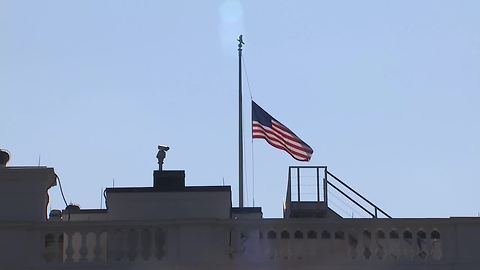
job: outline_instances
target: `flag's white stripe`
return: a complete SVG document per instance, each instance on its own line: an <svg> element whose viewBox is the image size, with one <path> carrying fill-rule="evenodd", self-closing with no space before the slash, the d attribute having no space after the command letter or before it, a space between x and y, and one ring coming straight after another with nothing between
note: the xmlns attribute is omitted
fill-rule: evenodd
<svg viewBox="0 0 480 270"><path fill-rule="evenodd" d="M309 157L309 155L304 155L300 154L290 151L290 149L284 147L284 145L279 142L275 140L273 140L267 137L266 134L260 134L262 135L255 137L258 138L264 138L268 143L277 148L283 150L287 152L291 155L296 159L301 160L307 160Z"/></svg>
<svg viewBox="0 0 480 270"><path fill-rule="evenodd" d="M259 132L255 132L256 129L261 132L265 132L265 133L268 138L275 139L280 143L282 144L284 148L288 149L289 151L290 152L304 156L310 156L311 154L306 151L304 147L291 146L286 143L285 142L284 138L283 138L277 133L270 128L264 126L258 127L259 126L254 126L254 134L256 134L261 135L257 133Z"/></svg>
<svg viewBox="0 0 480 270"><path fill-rule="evenodd" d="M278 141L279 140L273 139L268 137L268 133L264 132L266 133L258 133L254 134L258 137L255 138L264 138L268 143L277 148L285 151L291 155L293 157L298 160L303 161L307 161L309 160L311 155L307 153L303 154L298 153L291 151L291 148L286 148L285 145Z"/></svg>
<svg viewBox="0 0 480 270"><path fill-rule="evenodd" d="M277 129L273 129L268 127L262 126L262 127L270 132L275 134L276 136L280 138L287 143L293 146L293 147L297 147L302 149L304 148L303 143L302 145L299 141L293 140L292 140L282 135Z"/></svg>
<svg viewBox="0 0 480 270"><path fill-rule="evenodd" d="M293 144L297 145L302 148L306 148L305 147L301 140L297 137L295 137L288 133L286 133L275 125L272 125L272 130L276 132L276 133L287 141Z"/></svg>
<svg viewBox="0 0 480 270"><path fill-rule="evenodd" d="M302 149L306 149L306 150L309 154L313 154L313 149L310 148L310 147L291 131L287 128L277 121L273 120L272 123L272 128L278 132L279 132L284 136L289 138L297 142L301 145Z"/></svg>
<svg viewBox="0 0 480 270"><path fill-rule="evenodd" d="M288 139L281 136L281 134L280 134L274 130L267 127L257 127L257 129L261 129L266 131L268 133L272 135L270 136L275 136L275 138L279 140L283 143L288 147L294 149L296 149L300 151L304 151L306 149L300 143L292 141Z"/></svg>
<svg viewBox="0 0 480 270"><path fill-rule="evenodd" d="M298 137L290 132L286 131L287 128L280 123L276 121L272 121L272 128L276 130L292 140L301 141Z"/></svg>
<svg viewBox="0 0 480 270"><path fill-rule="evenodd" d="M274 134L282 140L289 144L290 144L294 147L296 147L300 149L304 149L304 145L297 140L292 140L284 136L279 132L278 133L278 129L274 129L258 124L259 125L263 128ZM255 128L255 125L253 125L253 128ZM253 123L256 124L256 121Z"/></svg>

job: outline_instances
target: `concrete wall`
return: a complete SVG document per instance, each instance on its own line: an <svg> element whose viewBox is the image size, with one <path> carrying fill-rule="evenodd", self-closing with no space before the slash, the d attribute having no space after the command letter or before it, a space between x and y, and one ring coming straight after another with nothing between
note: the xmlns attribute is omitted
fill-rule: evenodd
<svg viewBox="0 0 480 270"><path fill-rule="evenodd" d="M147 220L170 219L186 219L199 218L206 219L210 218L215 219L230 219L231 202L230 199L231 193L226 191L225 192L213 191L202 191L198 192L124 192L117 192L107 193L108 213L108 220Z"/></svg>
<svg viewBox="0 0 480 270"><path fill-rule="evenodd" d="M56 180L53 168L41 167L0 167L0 221L45 221L47 216L46 209L49 200L47 190L51 187L56 185Z"/></svg>
<svg viewBox="0 0 480 270"><path fill-rule="evenodd" d="M108 220L108 216L106 211L96 211L96 208L94 211L86 210L84 210L76 212L72 212L64 211L62 214L62 218L61 220L66 222L73 221L104 221Z"/></svg>
<svg viewBox="0 0 480 270"><path fill-rule="evenodd" d="M32 265L43 262L42 252L44 249L44 244L42 235L36 231L28 230L26 226L11 225L7 225L2 222L0 226L0 269L7 269L11 270L22 269L27 269Z"/></svg>

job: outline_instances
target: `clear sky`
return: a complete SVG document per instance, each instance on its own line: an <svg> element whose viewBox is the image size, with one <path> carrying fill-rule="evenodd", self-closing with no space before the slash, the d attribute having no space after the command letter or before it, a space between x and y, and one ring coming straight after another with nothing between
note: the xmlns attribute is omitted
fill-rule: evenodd
<svg viewBox="0 0 480 270"><path fill-rule="evenodd" d="M68 201L80 204L82 208L99 208L101 188L111 186L114 178L116 186L152 186L152 172L157 166L155 157L158 143L169 145L165 169L185 169L187 185L222 185L222 180L232 186L233 204L238 204L237 167L237 35L244 33L244 53L250 88L256 102L307 142L315 152L309 165L328 165L331 171L395 217L425 217L478 216L480 211L480 28L480 1L234 1L122 1L116 0L48 1L0 0L0 147L10 150L12 157L10 165L38 165L52 166L61 178ZM265 217L281 217L289 165L304 165L259 139L253 142L256 206L262 206ZM248 206L253 205L252 147L250 128L249 88L245 79L245 141ZM64 208L58 186L50 190L52 208Z"/></svg>

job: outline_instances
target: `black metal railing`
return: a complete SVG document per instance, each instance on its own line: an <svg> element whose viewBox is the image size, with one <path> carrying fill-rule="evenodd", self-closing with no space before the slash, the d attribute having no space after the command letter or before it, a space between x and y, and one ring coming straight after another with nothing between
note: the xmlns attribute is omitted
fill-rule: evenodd
<svg viewBox="0 0 480 270"><path fill-rule="evenodd" d="M328 208L329 200L328 195L330 191L329 187L340 194L350 202L362 210L367 214L373 218L378 218L380 214L388 218L393 218L380 208L348 185L340 179L327 170L327 166L289 166L286 203L288 204L294 201L300 202L309 200L302 200L302 191L302 187L311 186L313 185L302 185L302 176L305 181L305 176L303 176L302 171L313 170L316 174L307 176L311 178L313 177L315 181L315 189L314 193L316 193L316 202L324 202ZM296 187L296 196L295 200L292 200L292 186ZM297 183L292 184L292 180Z"/></svg>

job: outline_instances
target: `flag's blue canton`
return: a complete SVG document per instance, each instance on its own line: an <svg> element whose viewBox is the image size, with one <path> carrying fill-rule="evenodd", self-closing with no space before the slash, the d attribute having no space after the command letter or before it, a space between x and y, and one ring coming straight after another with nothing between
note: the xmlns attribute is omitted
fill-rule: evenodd
<svg viewBox="0 0 480 270"><path fill-rule="evenodd" d="M272 120L276 120L274 118L265 111L253 101L252 102L252 121L256 121L260 123L261 125L270 127L271 129L272 127Z"/></svg>

